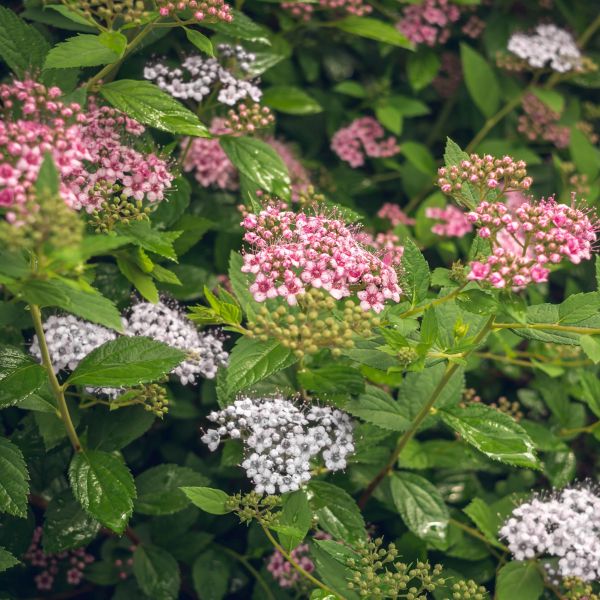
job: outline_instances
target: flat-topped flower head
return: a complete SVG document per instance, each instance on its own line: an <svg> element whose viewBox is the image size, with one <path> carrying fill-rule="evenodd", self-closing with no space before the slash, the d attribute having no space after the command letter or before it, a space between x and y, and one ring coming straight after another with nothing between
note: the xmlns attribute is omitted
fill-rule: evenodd
<svg viewBox="0 0 600 600"><path fill-rule="evenodd" d="M452 24L459 20L461 15L460 7L446 0L425 0L418 4L409 4L404 7L402 18L397 25L398 30L404 34L407 38L415 44L424 44L431 47L437 44L444 44L450 37Z"/></svg>
<svg viewBox="0 0 600 600"><path fill-rule="evenodd" d="M452 205L448 205L444 208L434 207L428 207L425 212L426 217L440 221L432 226L431 231L437 235L445 237L462 237L473 230L473 228L464 211Z"/></svg>
<svg viewBox="0 0 600 600"><path fill-rule="evenodd" d="M258 303L271 298L282 297L292 306L297 303L297 297L311 288L322 288L337 300L355 295L363 309L381 312L386 301L399 302L401 291L398 281L398 275L390 260L364 247L358 236L358 230L350 227L338 218L318 212L295 212L284 210L281 205L271 204L258 214L248 214L241 223L246 231L244 238L252 247L244 256L242 271L256 276L249 289Z"/></svg>
<svg viewBox="0 0 600 600"><path fill-rule="evenodd" d="M357 16L363 16L368 14L372 11L372 7L364 0L318 0L318 3L310 3L298 1L294 1L282 2L281 7L289 11L292 16L308 21L314 16L316 10L331 11L335 11L339 13Z"/></svg>
<svg viewBox="0 0 600 600"><path fill-rule="evenodd" d="M384 138L385 132L377 120L372 117L363 117L355 120L349 125L337 131L331 141L331 147L340 159L350 164L353 169L364 165L366 157L382 158L394 156L399 150L396 139L392 136Z"/></svg>
<svg viewBox="0 0 600 600"><path fill-rule="evenodd" d="M354 452L352 419L345 412L329 407L314 406L303 409L285 398L277 396L272 398L241 398L220 411L214 411L208 415L209 420L215 423L218 428L207 430L201 439L212 451L216 450L223 438L240 439L245 447L245 458L241 465L255 486L255 491L260 494L278 494L297 490L310 480L311 461L320 455L328 469L335 471L345 469L348 456Z"/></svg>
<svg viewBox="0 0 600 600"><path fill-rule="evenodd" d="M410 217L396 204L387 202L383 204L377 213L377 216L382 219L387 219L393 227L395 227L400 224L407 225L416 225L416 220Z"/></svg>
<svg viewBox="0 0 600 600"><path fill-rule="evenodd" d="M552 143L558 148L564 148L569 145L571 134L571 129L566 126L557 124L560 118L560 114L551 109L532 93L529 93L524 96L522 103L524 114L519 117L518 126L518 131L523 134L531 141L544 140Z"/></svg>
<svg viewBox="0 0 600 600"><path fill-rule="evenodd" d="M581 68L582 62L582 55L574 39L570 33L552 24L543 24L537 26L532 33L525 33L521 32L515 33L508 40L507 50L526 62L531 68L538 69L548 67L557 72L563 73Z"/></svg>
<svg viewBox="0 0 600 600"><path fill-rule="evenodd" d="M520 289L531 283L547 282L551 267L566 260L574 264L590 259L597 239L598 221L591 211L582 206L559 204L554 198L542 199L538 201L525 201L512 208L501 202L481 202L466 218L477 228L479 237L491 240L492 255L471 263L469 279L489 282L496 288L507 288Z"/></svg>
<svg viewBox="0 0 600 600"><path fill-rule="evenodd" d="M194 324L176 306L172 307L161 301L156 304L141 302L133 305L125 321L125 334L132 336L146 336L188 353L188 358L173 370L172 374L179 378L183 385L195 382L199 376L212 380L216 375L219 367L227 364L228 353L224 350L222 340L213 333L207 332L199 332Z"/></svg>
<svg viewBox="0 0 600 600"><path fill-rule="evenodd" d="M200 22L216 22L221 21L227 23L234 21L230 6L223 0L155 0L159 10L159 14L163 17L172 16L176 16L183 12L191 13L194 20Z"/></svg>
<svg viewBox="0 0 600 600"><path fill-rule="evenodd" d="M514 509L511 515L500 530L500 536L506 540L509 548L516 560L527 560L539 557L552 557L558 559L557 570L561 577L576 577L584 581L592 581L600 578L600 501L597 489L587 486L565 488L546 497L536 497Z"/></svg>

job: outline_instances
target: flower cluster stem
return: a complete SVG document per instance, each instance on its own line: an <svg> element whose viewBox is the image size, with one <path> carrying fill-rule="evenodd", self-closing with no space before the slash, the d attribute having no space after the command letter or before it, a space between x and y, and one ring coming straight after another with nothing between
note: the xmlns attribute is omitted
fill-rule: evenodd
<svg viewBox="0 0 600 600"><path fill-rule="evenodd" d="M58 409L66 430L67 435L75 451L82 452L82 446L72 421L65 397L64 388L58 381L54 371L43 328L40 307L34 304L30 304L30 310L34 326L39 343L42 359L42 363L47 372L50 384L58 405Z"/></svg>
<svg viewBox="0 0 600 600"><path fill-rule="evenodd" d="M435 403L450 380L459 367L459 363L453 362L448 365L444 374L429 398L424 404L413 420L408 430L400 437L396 446L386 465L379 472L370 483L360 498L358 504L361 509L363 509L373 493L380 484L393 469L402 451L417 432L421 424L429 414ZM472 349L463 356L468 356L485 338L492 328L495 316L491 316L482 329L475 338Z"/></svg>

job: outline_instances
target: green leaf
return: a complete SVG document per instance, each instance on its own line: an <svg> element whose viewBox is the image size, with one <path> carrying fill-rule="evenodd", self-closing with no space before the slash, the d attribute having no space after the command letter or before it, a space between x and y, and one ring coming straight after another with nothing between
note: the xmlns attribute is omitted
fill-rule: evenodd
<svg viewBox="0 0 600 600"><path fill-rule="evenodd" d="M312 516L307 496L304 490L300 490L287 494L283 498L283 504L279 523L293 528L298 532L298 535L289 535L279 534L279 538L282 545L287 552L291 552L295 548L301 543L307 534L311 526Z"/></svg>
<svg viewBox="0 0 600 600"><path fill-rule="evenodd" d="M207 483L206 477L187 467L183 467L173 464L163 464L151 468L136 477L137 498L135 502L135 511L142 514L153 515L163 515L175 513L189 506L188 498L181 490L181 486L201 486Z"/></svg>
<svg viewBox="0 0 600 600"><path fill-rule="evenodd" d="M350 16L342 20L332 23L332 25L339 29L348 33L396 46L410 49L414 48L413 44L401 33L392 25L373 18Z"/></svg>
<svg viewBox="0 0 600 600"><path fill-rule="evenodd" d="M147 432L155 421L156 417L151 411L147 411L141 406L130 406L119 409L118 416L104 407L99 407L93 411L89 412L88 427L87 433L88 437L88 444L89 448L110 452L124 448Z"/></svg>
<svg viewBox="0 0 600 600"><path fill-rule="evenodd" d="M218 489L206 487L182 487L181 489L183 492L194 505L211 514L222 515L231 512L231 509L226 508L226 502L229 498L227 493Z"/></svg>
<svg viewBox="0 0 600 600"><path fill-rule="evenodd" d="M564 109L565 101L564 97L558 92L554 90L542 88L533 88L532 93L549 108L560 115Z"/></svg>
<svg viewBox="0 0 600 600"><path fill-rule="evenodd" d="M342 539L350 543L363 539L365 535L365 525L361 512L353 498L342 488L327 482L313 480L308 484L310 504L318 520L320 527L337 539Z"/></svg>
<svg viewBox="0 0 600 600"><path fill-rule="evenodd" d="M76 67L87 67L111 64L117 61L121 57L112 48L103 43L98 35L80 34L52 47L46 58L44 66L45 69L56 68L60 69Z"/></svg>
<svg viewBox="0 0 600 600"><path fill-rule="evenodd" d="M440 61L436 53L429 48L420 47L417 52L409 56L406 64L408 78L411 88L416 92L427 87L436 76L440 68Z"/></svg>
<svg viewBox="0 0 600 600"><path fill-rule="evenodd" d="M53 498L49 503L44 515L43 540L44 551L49 554L53 554L67 550L84 547L94 540L100 529L100 523L85 512L74 498L70 490L65 490Z"/></svg>
<svg viewBox="0 0 600 600"><path fill-rule="evenodd" d="M196 115L172 97L150 82L122 79L101 86L100 92L108 102L129 116L144 124L172 133L188 135L199 137L210 137L208 130L200 121Z"/></svg>
<svg viewBox="0 0 600 600"><path fill-rule="evenodd" d="M580 335L580 344L586 356L592 360L597 365L600 361L600 336Z"/></svg>
<svg viewBox="0 0 600 600"><path fill-rule="evenodd" d="M7 550L0 546L0 573L3 572L20 563L20 561Z"/></svg>
<svg viewBox="0 0 600 600"><path fill-rule="evenodd" d="M140 589L148 596L155 600L173 600L179 597L181 582L179 566L174 557L164 549L146 544L139 544L134 552L133 559L133 572Z"/></svg>
<svg viewBox="0 0 600 600"><path fill-rule="evenodd" d="M422 300L426 297L430 282L430 277L429 266L419 249L409 237L404 240L404 253L402 257L402 263L404 270L403 286L402 287L404 294L410 301L413 306Z"/></svg>
<svg viewBox="0 0 600 600"><path fill-rule="evenodd" d="M121 315L113 302L104 296L94 288L86 284L84 289L73 282L58 280L32 280L25 283L21 289L23 296L29 303L38 305L42 308L50 306L57 306L88 321L99 324L118 331L122 331Z"/></svg>
<svg viewBox="0 0 600 600"><path fill-rule="evenodd" d="M298 359L291 350L282 346L276 340L270 340L265 342L243 336L237 342L230 354L228 367L226 371L226 379L228 391L230 395L249 387L277 372L294 364Z"/></svg>
<svg viewBox="0 0 600 600"><path fill-rule="evenodd" d="M459 145L455 143L452 139L448 137L446 141L444 156L444 160L446 167L458 165L464 160L469 160L469 156L466 152L461 149Z"/></svg>
<svg viewBox="0 0 600 600"><path fill-rule="evenodd" d="M231 569L226 557L211 548L197 557L192 567L192 578L195 590L200 600L221 600L226 597L229 587L229 581Z"/></svg>
<svg viewBox="0 0 600 600"><path fill-rule="evenodd" d="M403 154L411 164L424 174L433 176L436 172L436 163L434 158L429 149L423 144L416 142L412 142L408 141L403 143L401 149Z"/></svg>
<svg viewBox="0 0 600 600"><path fill-rule="evenodd" d="M321 541L316 541L311 547L311 555L317 568L319 578L342 597L348 600L359 600L358 594L352 590L348 589L347 583L353 578L353 571L343 563L338 560L342 555L343 550L333 553L332 548L330 544L324 546Z"/></svg>
<svg viewBox="0 0 600 600"><path fill-rule="evenodd" d="M511 417L485 405L477 404L471 404L464 408L458 407L450 407L439 410L439 414L445 423L460 434L462 438L490 458L507 464L535 469L540 469L540 463L535 454L535 446L523 428Z"/></svg>
<svg viewBox="0 0 600 600"><path fill-rule="evenodd" d="M213 30L232 38L236 38L268 45L271 45L269 30L253 21L243 13L232 8L231 13L234 19L230 22L224 22L220 21L212 22L202 22L202 26Z"/></svg>
<svg viewBox="0 0 600 600"><path fill-rule="evenodd" d="M71 384L105 387L132 386L157 380L167 374L185 359L186 354L180 350L171 347L165 344L146 337L121 337L108 342L97 348L85 357L79 364L67 381Z"/></svg>
<svg viewBox="0 0 600 600"><path fill-rule="evenodd" d="M74 496L84 509L104 526L119 534L123 533L133 510L133 501L136 495L134 481L131 473L120 456L96 450L87 450L75 454L69 468L69 479Z"/></svg>
<svg viewBox="0 0 600 600"><path fill-rule="evenodd" d="M418 537L425 540L435 542L442 542L446 540L449 515L448 510L438 489L426 479L413 473L405 472L393 473L390 486L392 497L395 505L409 529Z"/></svg>
<svg viewBox="0 0 600 600"><path fill-rule="evenodd" d="M300 88L292 86L282 85L277 85L266 89L263 93L262 102L277 111L288 114L299 115L307 115L322 112L322 107L317 101Z"/></svg>
<svg viewBox="0 0 600 600"><path fill-rule="evenodd" d="M524 562L520 561L511 561L505 565L499 570L496 583L496 596L497 600L513 600L517 598L527 598L527 600L537 600L542 594L544 590L544 582L535 561Z"/></svg>
<svg viewBox="0 0 600 600"><path fill-rule="evenodd" d="M103 45L111 50L120 58L122 58L127 47L128 41L124 35L117 31L104 31L99 34L99 40Z"/></svg>
<svg viewBox="0 0 600 600"><path fill-rule="evenodd" d="M354 416L385 429L395 431L402 432L408 429L410 422L398 402L393 399L389 394L379 388L372 386L367 386L365 393L360 395L357 400L351 400L344 405L344 410Z"/></svg>
<svg viewBox="0 0 600 600"><path fill-rule="evenodd" d="M361 99L367 97L367 91L364 86L357 82L348 80L347 81L343 81L334 86L333 90L338 93Z"/></svg>
<svg viewBox="0 0 600 600"><path fill-rule="evenodd" d="M597 176L600 171L600 150L591 143L584 133L573 126L571 133L569 148L573 161L575 164L578 172L587 175L589 179L593 181Z"/></svg>
<svg viewBox="0 0 600 600"><path fill-rule="evenodd" d="M375 115L378 121L385 127L398 136L402 133L403 125L403 116L397 107L388 103L387 100L377 104L375 108Z"/></svg>
<svg viewBox="0 0 600 600"><path fill-rule="evenodd" d="M461 43L460 48L462 66L466 85L469 92L474 102L484 115L489 118L498 110L501 98L499 85L495 73L486 60L477 52L465 43Z"/></svg>
<svg viewBox="0 0 600 600"><path fill-rule="evenodd" d="M53 10L59 13L71 21L78 24L83 25L87 27L93 26L93 23L86 19L77 12L64 5L49 5L45 4L44 8Z"/></svg>
<svg viewBox="0 0 600 600"><path fill-rule="evenodd" d="M214 51L211 40L207 37L201 33L193 29L185 27L184 28L188 41L201 51L207 54L212 57L214 57Z"/></svg>
<svg viewBox="0 0 600 600"><path fill-rule="evenodd" d="M0 56L12 71L21 78L36 72L42 68L46 55L49 49L49 44L38 30L25 22L12 11L0 5Z"/></svg>
<svg viewBox="0 0 600 600"><path fill-rule="evenodd" d="M153 225L159 228L167 228L173 226L182 216L190 203L191 195L191 185L185 177L181 176L174 180L171 188L168 192L164 201L160 202L152 213L151 218Z"/></svg>
<svg viewBox="0 0 600 600"><path fill-rule="evenodd" d="M477 526L491 544L502 549L502 545L498 542L497 535L503 520L498 514L493 511L489 504L480 498L474 498L463 510Z"/></svg>
<svg viewBox="0 0 600 600"><path fill-rule="evenodd" d="M42 384L46 379L46 370L37 363L33 359L16 348L9 346L2 346L0 350L0 409L18 404L33 394Z"/></svg>
<svg viewBox="0 0 600 600"><path fill-rule="evenodd" d="M22 452L17 446L7 439L0 437L0 512L5 512L13 516L25 517L27 513L27 496L29 492L29 476L27 468Z"/></svg>
<svg viewBox="0 0 600 600"><path fill-rule="evenodd" d="M60 175L58 170L50 153L46 152L38 173L35 185L36 192L38 196L54 196L59 193L60 183Z"/></svg>
<svg viewBox="0 0 600 600"><path fill-rule="evenodd" d="M362 376L359 371L346 365L329 364L317 369L304 369L298 372L298 381L304 389L313 391L319 394L358 394L364 391L364 381Z"/></svg>
<svg viewBox="0 0 600 600"><path fill-rule="evenodd" d="M158 290L151 276L146 273L126 255L117 255L117 265L120 271L128 281L132 283L136 289L141 295L145 299L152 303L156 303L160 300Z"/></svg>
<svg viewBox="0 0 600 600"><path fill-rule="evenodd" d="M162 232L152 228L149 221L136 221L125 225L119 225L117 228L118 233L126 237L131 238L133 242L144 249L169 259L173 261L177 261L177 255L173 247L173 243L182 233L178 231Z"/></svg>
<svg viewBox="0 0 600 600"><path fill-rule="evenodd" d="M476 289L463 291L457 298L456 301L459 307L465 311L480 315L487 315L496 314L499 309L498 301L491 293Z"/></svg>
<svg viewBox="0 0 600 600"><path fill-rule="evenodd" d="M247 137L235 137L225 136L220 138L220 143L222 148L236 168L259 187L286 200L290 199L290 180L286 165L278 154L271 146L259 139Z"/></svg>

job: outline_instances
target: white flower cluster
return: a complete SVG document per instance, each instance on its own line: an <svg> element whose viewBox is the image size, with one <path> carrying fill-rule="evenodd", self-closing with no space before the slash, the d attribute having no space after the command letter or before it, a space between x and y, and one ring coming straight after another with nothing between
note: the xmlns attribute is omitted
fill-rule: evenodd
<svg viewBox="0 0 600 600"><path fill-rule="evenodd" d="M135 336L146 336L188 353L188 358L173 370L172 374L180 378L183 385L194 382L199 375L208 379L215 378L219 366L227 364L228 354L223 348L222 341L213 334L205 332L199 332L192 322L179 311L162 302L156 304L142 302L133 306L129 315L125 320L125 329L126 335Z"/></svg>
<svg viewBox="0 0 600 600"><path fill-rule="evenodd" d="M551 24L537 26L533 34L528 34L521 32L513 34L510 38L508 44L508 50L527 62L532 68L541 68L548 66L555 71L562 73L579 68L581 60L581 54L573 38L570 33Z"/></svg>
<svg viewBox="0 0 600 600"><path fill-rule="evenodd" d="M176 98L189 99L200 102L208 95L215 84L220 83L221 87L217 97L219 102L231 106L247 97L259 103L262 93L255 81L237 78L230 69L220 64L220 59L229 59L234 58L239 69L243 73L248 73L255 59L255 55L246 51L239 45L220 44L216 47L220 58L206 58L200 55L190 55L182 63L181 68L171 68L160 62L154 62L147 65L144 70L144 78L153 81L162 89Z"/></svg>
<svg viewBox="0 0 600 600"><path fill-rule="evenodd" d="M297 490L310 479L310 461L321 453L326 467L333 471L345 469L347 456L354 451L352 419L344 412L328 407L314 406L304 412L293 403L281 397L255 399L244 397L220 411L214 411L208 415L208 419L218 424L218 429L209 429L201 439L214 452L224 436L244 441L246 456L241 465L254 484L256 493L276 494Z"/></svg>
<svg viewBox="0 0 600 600"><path fill-rule="evenodd" d="M588 582L600 578L600 497L592 490L581 487L564 489L546 500L537 498L521 505L515 509L500 531L500 535L507 540L509 549L517 560L527 560L536 556L547 555L559 558L557 570L561 577L576 577Z"/></svg>
<svg viewBox="0 0 600 600"><path fill-rule="evenodd" d="M44 322L43 327L50 357L55 373L64 370L74 370L81 360L92 351L106 342L116 338L115 332L99 325L78 319L72 315L58 316L52 315ZM29 350L32 355L41 361L41 353L37 336L35 335Z"/></svg>
<svg viewBox="0 0 600 600"><path fill-rule="evenodd" d="M199 332L191 321L186 318L179 310L170 307L162 301L156 304L142 302L133 306L128 317L122 319L126 336L145 336L165 343L170 346L187 352L188 358L171 372L179 378L182 384L194 383L199 375L210 380L215 377L219 366L227 364L228 354L223 348L222 340L211 332ZM117 335L114 331L79 319L71 315L49 317L44 324L44 331L51 359L55 372L75 369L81 360L93 350L108 341L116 339ZM116 388L90 389L94 393L100 393L115 398L122 390ZM29 350L32 355L41 361L40 344L35 336Z"/></svg>

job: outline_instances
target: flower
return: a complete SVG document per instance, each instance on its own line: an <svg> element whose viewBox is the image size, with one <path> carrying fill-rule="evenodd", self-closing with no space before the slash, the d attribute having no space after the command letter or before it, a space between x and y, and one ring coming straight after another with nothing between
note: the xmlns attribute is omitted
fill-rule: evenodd
<svg viewBox="0 0 600 600"><path fill-rule="evenodd" d="M334 10L356 16L363 16L372 12L372 7L363 0L318 0L320 8L327 10ZM314 9L314 5L306 2L295 1L282 2L282 7L290 12L293 16L298 17L306 21L310 20L313 14Z"/></svg>
<svg viewBox="0 0 600 600"><path fill-rule="evenodd" d="M521 32L513 33L508 42L507 49L512 53L529 64L531 68L540 69L549 66L552 70L562 73L579 69L582 57L574 39L568 32L552 24L537 25L533 33L529 34Z"/></svg>
<svg viewBox="0 0 600 600"><path fill-rule="evenodd" d="M436 43L443 44L449 39L451 32L450 28L451 24L459 20L461 13L459 7L446 0L426 0L418 4L411 4L404 7L402 20L395 27L415 44L425 44L433 47Z"/></svg>
<svg viewBox="0 0 600 600"><path fill-rule="evenodd" d="M252 481L258 494L273 494L294 491L310 480L310 461L320 454L327 468L333 471L345 469L347 456L354 451L352 419L342 411L328 407L313 406L303 411L288 400L278 396L271 398L258 398L242 397L222 410L210 412L208 419L217 424L218 429L208 429L201 439L213 452L223 438L241 439L245 449L245 458L241 466Z"/></svg>
<svg viewBox="0 0 600 600"><path fill-rule="evenodd" d="M390 264L361 244L356 232L339 220L320 213L310 214L303 212L295 213L283 210L280 205L270 205L257 215L248 214L241 223L246 231L244 239L252 245L252 251L245 253L242 271L256 275L251 290L256 301L263 302L266 298L280 296L285 298L290 305L295 305L297 295L305 293L307 288L321 288L337 299L350 296L355 292L365 310L372 309L380 313L386 300L399 301L401 292L396 271Z"/></svg>
<svg viewBox="0 0 600 600"><path fill-rule="evenodd" d="M352 168L362 166L365 161L365 156L374 157L390 157L396 154L399 150L396 139L392 137L381 139L384 135L384 131L378 121L371 117L364 117L355 120L349 125L337 131L332 138L331 147L341 160L349 163Z"/></svg>
<svg viewBox="0 0 600 600"><path fill-rule="evenodd" d="M450 237L462 237L472 231L473 227L463 211L453 205L448 205L444 208L434 207L428 207L425 212L426 217L432 219L440 220L441 222L433 225L431 231L439 236Z"/></svg>
<svg viewBox="0 0 600 600"><path fill-rule="evenodd" d="M171 307L161 301L156 304L141 302L133 305L124 321L124 327L126 335L133 336L146 336L175 348L185 351L188 355L187 359L174 368L172 373L179 378L182 384L194 383L199 376L212 380L216 376L219 366L227 364L228 354L223 348L223 343L215 334L207 332L199 332L193 323L176 307Z"/></svg>
<svg viewBox="0 0 600 600"><path fill-rule="evenodd" d="M560 114L552 110L532 93L528 93L523 97L522 106L525 114L521 115L518 122L518 131L522 133L531 141L544 140L551 142L558 148L565 148L570 144L571 131L569 127L559 125Z"/></svg>
<svg viewBox="0 0 600 600"><path fill-rule="evenodd" d="M497 288L510 287L520 289L531 283L539 283L547 281L550 272L549 265L561 263L565 258L575 265L590 258L597 238L598 222L586 209L557 203L554 198L542 199L537 202L525 201L513 209L501 202L483 202L467 215L468 221L479 228L478 235L490 240L492 253L484 259L473 261L468 278L472 280L487 281Z"/></svg>
<svg viewBox="0 0 600 600"><path fill-rule="evenodd" d="M381 207L376 215L380 218L389 220L392 226L395 227L400 224L409 225L415 225L416 221L406 215L402 209L397 204L386 202Z"/></svg>
<svg viewBox="0 0 600 600"><path fill-rule="evenodd" d="M547 499L535 498L518 506L500 530L500 536L505 539L512 554L518 560L527 560L539 556L549 556L558 558L557 572L563 577L576 577L584 581L592 581L600 578L600 539L597 532L600 527L600 498L596 490L582 486L567 488L553 493Z"/></svg>
<svg viewBox="0 0 600 600"><path fill-rule="evenodd" d="M230 7L222 0L156 0L157 7L159 8L159 14L163 17L170 16L174 16L183 11L191 11L195 20L199 22L207 21L212 22L222 21L226 23L233 22L233 17Z"/></svg>

